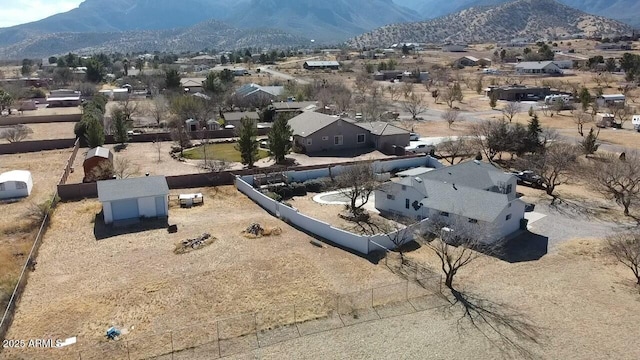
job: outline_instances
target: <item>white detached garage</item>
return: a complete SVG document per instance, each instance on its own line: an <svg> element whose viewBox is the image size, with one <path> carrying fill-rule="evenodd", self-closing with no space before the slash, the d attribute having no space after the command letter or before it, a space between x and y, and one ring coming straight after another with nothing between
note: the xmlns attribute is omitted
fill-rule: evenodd
<svg viewBox="0 0 640 360"><path fill-rule="evenodd" d="M169 191L165 176L150 176L137 178L100 181L97 182L98 197L103 206L104 222L109 225L115 221L141 218L168 217L168 197Z"/></svg>
<svg viewBox="0 0 640 360"><path fill-rule="evenodd" d="M31 173L25 170L13 170L0 174L0 199L10 199L30 196L33 186L33 181Z"/></svg>

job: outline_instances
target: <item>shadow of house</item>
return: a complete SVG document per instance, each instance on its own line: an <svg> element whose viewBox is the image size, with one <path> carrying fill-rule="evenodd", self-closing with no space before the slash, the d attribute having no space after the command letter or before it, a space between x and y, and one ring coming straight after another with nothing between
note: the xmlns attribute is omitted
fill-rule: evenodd
<svg viewBox="0 0 640 360"><path fill-rule="evenodd" d="M549 239L545 236L527 231L505 242L501 252L494 256L504 261L511 263L525 262L538 260L548 253L548 245Z"/></svg>
<svg viewBox="0 0 640 360"><path fill-rule="evenodd" d="M103 212L96 214L94 224L94 235L96 240L102 240L118 236L143 232L160 229L166 229L168 226L168 218L157 218L151 219L145 218L135 219L131 219L124 221L117 221L110 225L104 224Z"/></svg>

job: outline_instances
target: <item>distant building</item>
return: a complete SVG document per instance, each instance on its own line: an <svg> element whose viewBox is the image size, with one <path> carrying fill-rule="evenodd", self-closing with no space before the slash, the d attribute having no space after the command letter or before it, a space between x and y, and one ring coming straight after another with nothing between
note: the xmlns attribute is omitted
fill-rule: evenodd
<svg viewBox="0 0 640 360"><path fill-rule="evenodd" d="M48 107L73 107L81 105L81 92L79 91L64 89L57 90L52 90L46 100Z"/></svg>
<svg viewBox="0 0 640 360"><path fill-rule="evenodd" d="M491 87L486 90L487 97L496 96L498 100L509 101L536 101L544 99L547 96L552 94L550 87L531 87L514 85L514 86L495 87Z"/></svg>
<svg viewBox="0 0 640 360"><path fill-rule="evenodd" d="M562 70L552 61L539 61L537 62L522 62L518 63L515 67L516 73L521 74L546 74L555 75L562 74Z"/></svg>
<svg viewBox="0 0 640 360"><path fill-rule="evenodd" d="M340 63L336 61L307 61L303 64L303 68L309 70L327 69L332 70L338 70L340 66Z"/></svg>
<svg viewBox="0 0 640 360"><path fill-rule="evenodd" d="M284 94L284 86L262 86L252 83L249 84L246 84L240 87L235 91L235 95L241 99L246 102L252 102L265 100L266 101L273 101L280 97Z"/></svg>
<svg viewBox="0 0 640 360"><path fill-rule="evenodd" d="M259 113L255 111L249 111L247 112L227 112L223 114L224 124L226 129L227 128L240 129L242 124L242 119L247 119L251 120L256 125L260 119Z"/></svg>
<svg viewBox="0 0 640 360"><path fill-rule="evenodd" d="M609 107L615 105L624 105L626 100L625 96L622 94L612 94L610 95L601 95L596 98L596 102L599 107Z"/></svg>
<svg viewBox="0 0 640 360"><path fill-rule="evenodd" d="M202 93L203 91L203 82L207 79L205 78L184 78L182 79L181 80L181 86L184 90L185 92L192 93Z"/></svg>
<svg viewBox="0 0 640 360"><path fill-rule="evenodd" d="M300 113L306 111L314 111L318 109L318 101L304 101L300 102L294 101L284 101L282 102L274 102L271 106L275 109L276 113Z"/></svg>
<svg viewBox="0 0 640 360"><path fill-rule="evenodd" d="M630 43L624 43L620 42L622 43L605 43L597 44L594 49L600 50L617 51L628 50L632 50L632 44Z"/></svg>
<svg viewBox="0 0 640 360"><path fill-rule="evenodd" d="M449 52L465 52L467 47L467 45L465 44L446 44L442 46L442 51Z"/></svg>

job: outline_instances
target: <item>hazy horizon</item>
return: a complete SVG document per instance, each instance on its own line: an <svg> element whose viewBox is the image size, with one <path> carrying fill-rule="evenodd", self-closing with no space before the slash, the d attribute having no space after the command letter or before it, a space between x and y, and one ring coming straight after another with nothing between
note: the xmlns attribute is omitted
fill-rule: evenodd
<svg viewBox="0 0 640 360"><path fill-rule="evenodd" d="M55 14L65 12L77 7L84 0L52 0L48 1L36 0L0 0L0 7L2 10L2 16L0 16L0 28L13 26L40 20Z"/></svg>

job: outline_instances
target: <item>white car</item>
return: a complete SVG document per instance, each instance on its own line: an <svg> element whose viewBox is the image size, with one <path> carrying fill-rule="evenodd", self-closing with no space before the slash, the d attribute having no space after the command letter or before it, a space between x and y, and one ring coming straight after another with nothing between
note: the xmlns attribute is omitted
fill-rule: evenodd
<svg viewBox="0 0 640 360"><path fill-rule="evenodd" d="M408 140L413 141L418 141L420 137L421 136L417 133L411 132L410 135L410 139Z"/></svg>
<svg viewBox="0 0 640 360"><path fill-rule="evenodd" d="M429 154L433 151L435 150L435 146L426 144L418 144L416 145L412 145L405 147L405 152L408 153L412 154L411 153L415 154L422 153Z"/></svg>

